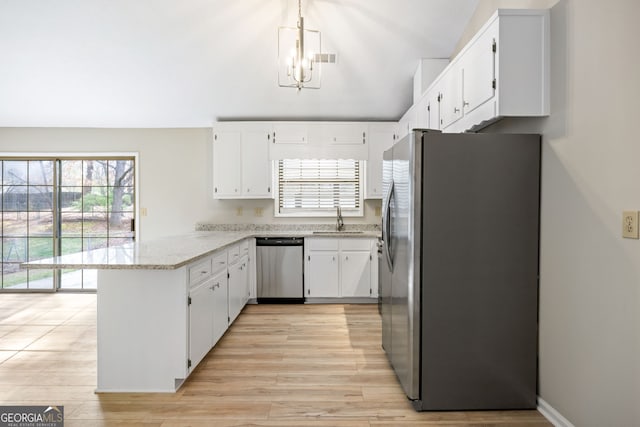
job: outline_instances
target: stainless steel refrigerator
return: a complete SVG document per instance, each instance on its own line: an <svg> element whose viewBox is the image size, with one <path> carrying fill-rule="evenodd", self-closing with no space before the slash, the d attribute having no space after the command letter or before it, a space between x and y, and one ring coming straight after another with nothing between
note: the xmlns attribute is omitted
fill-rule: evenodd
<svg viewBox="0 0 640 427"><path fill-rule="evenodd" d="M505 134L445 134L435 131L415 130L383 154L383 176L385 196L383 204L381 259L379 264L380 308L382 319L382 344L404 390L417 410L527 409L536 407L537 377L537 351L540 136Z"/></svg>

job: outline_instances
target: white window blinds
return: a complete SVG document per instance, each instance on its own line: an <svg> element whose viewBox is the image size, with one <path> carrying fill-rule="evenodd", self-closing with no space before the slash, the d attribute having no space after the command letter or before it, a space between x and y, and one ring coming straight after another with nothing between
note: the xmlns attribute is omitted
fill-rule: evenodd
<svg viewBox="0 0 640 427"><path fill-rule="evenodd" d="M307 159L284 159L278 161L278 213L282 215L310 216L314 215L323 216L334 216L337 206L341 207L344 215L362 215L361 170L361 162L357 160Z"/></svg>

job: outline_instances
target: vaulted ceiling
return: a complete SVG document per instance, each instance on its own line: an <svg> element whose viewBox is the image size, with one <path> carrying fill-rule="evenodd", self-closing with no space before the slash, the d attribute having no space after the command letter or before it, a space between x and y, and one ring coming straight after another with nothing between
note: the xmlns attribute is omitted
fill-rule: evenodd
<svg viewBox="0 0 640 427"><path fill-rule="evenodd" d="M277 87L277 26L296 26L297 0L0 0L0 126L141 127L207 127L216 120L253 119L396 120L412 103L412 78L419 58L445 58L450 57L479 0L301 0L306 27L322 31L323 52L337 53L338 63L323 65L321 90L300 90Z"/></svg>

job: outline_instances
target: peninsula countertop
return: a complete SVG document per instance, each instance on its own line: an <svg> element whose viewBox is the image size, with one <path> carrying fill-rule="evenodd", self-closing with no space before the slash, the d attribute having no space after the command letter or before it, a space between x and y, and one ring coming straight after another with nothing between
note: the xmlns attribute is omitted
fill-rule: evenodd
<svg viewBox="0 0 640 427"><path fill-rule="evenodd" d="M22 267L30 269L121 269L171 270L180 268L192 262L209 255L216 251L229 247L247 238L276 236L281 237L332 237L336 238L353 237L361 237L375 238L380 236L379 232L374 230L356 231L345 230L341 232L325 230L316 231L295 229L291 230L198 231L187 234L150 240L146 242L134 242L118 246L104 248L64 255L56 257L23 263Z"/></svg>

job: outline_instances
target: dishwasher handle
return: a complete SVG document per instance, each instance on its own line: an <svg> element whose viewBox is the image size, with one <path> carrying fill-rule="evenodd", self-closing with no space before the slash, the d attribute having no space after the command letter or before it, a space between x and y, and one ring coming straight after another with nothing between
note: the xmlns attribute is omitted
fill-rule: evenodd
<svg viewBox="0 0 640 427"><path fill-rule="evenodd" d="M304 239L299 237L257 237L256 240L256 246L303 246Z"/></svg>

